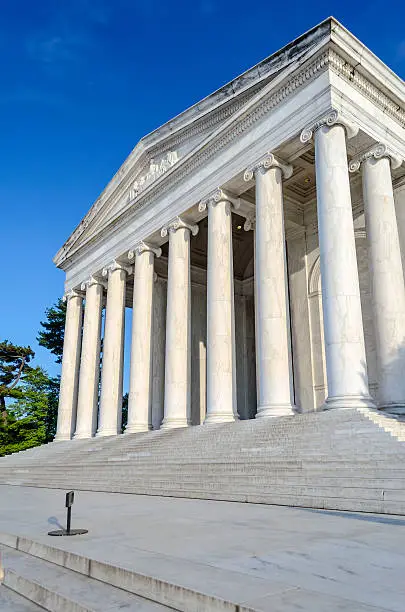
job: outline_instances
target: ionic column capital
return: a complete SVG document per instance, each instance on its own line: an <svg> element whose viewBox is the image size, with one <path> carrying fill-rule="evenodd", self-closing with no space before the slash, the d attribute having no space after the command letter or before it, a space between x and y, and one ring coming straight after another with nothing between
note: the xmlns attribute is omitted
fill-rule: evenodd
<svg viewBox="0 0 405 612"><path fill-rule="evenodd" d="M199 228L197 224L190 224L185 221L179 215L172 220L161 228L161 237L166 237L169 233L173 233L180 229L187 229L191 232L193 236L197 236Z"/></svg>
<svg viewBox="0 0 405 612"><path fill-rule="evenodd" d="M358 135L359 127L342 115L342 113L335 109L333 109L312 124L303 129L300 136L300 140L302 143L306 143L310 141L316 131L324 126L331 127L335 125L342 125L345 129L348 138L350 139Z"/></svg>
<svg viewBox="0 0 405 612"><path fill-rule="evenodd" d="M246 169L244 173L244 181L248 182L248 181L252 180L254 175L258 172L264 173L273 168L279 168L281 171L284 179L287 179L291 177L293 173L293 167L278 158L272 153L268 152L261 158L250 168Z"/></svg>
<svg viewBox="0 0 405 612"><path fill-rule="evenodd" d="M233 196L226 191L220 188L218 188L207 197L203 200L201 200L198 206L199 213L203 212L211 206L214 206L221 202L228 202L231 207L236 211L240 205L238 200Z"/></svg>
<svg viewBox="0 0 405 612"><path fill-rule="evenodd" d="M252 212L247 215L244 225L244 231L248 231L253 230L254 232L256 225L256 216L255 212Z"/></svg>
<svg viewBox="0 0 405 612"><path fill-rule="evenodd" d="M92 275L86 280L81 283L81 291L85 291L90 287L94 285L100 285L104 288L108 287L107 286L107 283L101 279L96 277Z"/></svg>
<svg viewBox="0 0 405 612"><path fill-rule="evenodd" d="M131 260L145 252L152 252L156 257L160 257L162 253L161 248L151 245L143 241L140 241L135 245L133 249L128 252L128 259Z"/></svg>
<svg viewBox="0 0 405 612"><path fill-rule="evenodd" d="M70 290L64 294L62 298L63 302L66 302L72 298L79 298L83 299L83 293L80 291L76 289L72 289Z"/></svg>
<svg viewBox="0 0 405 612"><path fill-rule="evenodd" d="M124 264L116 260L115 259L112 263L102 269L102 276L104 277L108 277L110 273L114 272L118 270L124 270L129 276L132 272L132 268L131 266L127 266Z"/></svg>
<svg viewBox="0 0 405 612"><path fill-rule="evenodd" d="M349 172L355 172L359 170L361 165L366 161L373 158L377 160L384 158L388 158L390 162L392 170L398 168L402 165L403 159L396 153L391 150L388 146L383 143L375 143L371 148L364 152L354 157L349 163Z"/></svg>

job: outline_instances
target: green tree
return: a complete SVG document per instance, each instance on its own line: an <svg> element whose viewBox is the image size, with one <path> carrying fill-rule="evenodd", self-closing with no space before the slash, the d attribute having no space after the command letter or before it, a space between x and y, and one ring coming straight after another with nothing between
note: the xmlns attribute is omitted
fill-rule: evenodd
<svg viewBox="0 0 405 612"><path fill-rule="evenodd" d="M44 347L51 351L56 357L56 362L61 364L62 360L63 350L64 333L66 313L66 304L60 297L56 303L45 311L46 316L46 320L40 322L42 329L38 333L37 340L40 346Z"/></svg>
<svg viewBox="0 0 405 612"><path fill-rule="evenodd" d="M0 403L1 421L7 421L6 398L19 397L20 390L17 386L23 373L24 368L35 355L30 346L19 346L12 343L7 340L5 340L0 343Z"/></svg>
<svg viewBox="0 0 405 612"><path fill-rule="evenodd" d="M51 441L55 435L58 398L59 379L48 377L47 371L40 367L32 368L28 366L23 372L18 389L19 395L7 406L7 421L0 422L0 456L30 448Z"/></svg>

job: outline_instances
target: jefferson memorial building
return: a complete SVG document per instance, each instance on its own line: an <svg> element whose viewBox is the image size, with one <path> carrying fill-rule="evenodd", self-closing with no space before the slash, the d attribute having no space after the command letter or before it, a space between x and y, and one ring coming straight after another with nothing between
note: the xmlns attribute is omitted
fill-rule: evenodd
<svg viewBox="0 0 405 612"><path fill-rule="evenodd" d="M317 411L371 408L401 415L405 410L405 83L338 22L331 17L140 140L56 256L55 264L65 271L66 324L56 440L121 434L126 307L132 309L128 418L124 434L157 429L167 429Z"/></svg>

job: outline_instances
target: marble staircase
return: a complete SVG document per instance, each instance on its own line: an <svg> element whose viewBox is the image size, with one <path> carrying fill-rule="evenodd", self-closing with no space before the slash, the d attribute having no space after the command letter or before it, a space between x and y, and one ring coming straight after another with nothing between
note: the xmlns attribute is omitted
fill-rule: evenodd
<svg viewBox="0 0 405 612"><path fill-rule="evenodd" d="M5 546L0 546L3 567L1 580L4 599L12 602L10 591L19 596L25 598L26 603L30 602L36 606L26 610L46 610L53 612L57 610L73 612L102 612L126 609L141 612L162 612L174 609L100 581L69 568ZM10 607L10 611L19 609Z"/></svg>
<svg viewBox="0 0 405 612"><path fill-rule="evenodd" d="M114 437L53 443L0 459L0 484L142 494L234 501L380 513L405 514L405 422L370 410L336 410L274 419L262 419L173 430L162 430Z"/></svg>

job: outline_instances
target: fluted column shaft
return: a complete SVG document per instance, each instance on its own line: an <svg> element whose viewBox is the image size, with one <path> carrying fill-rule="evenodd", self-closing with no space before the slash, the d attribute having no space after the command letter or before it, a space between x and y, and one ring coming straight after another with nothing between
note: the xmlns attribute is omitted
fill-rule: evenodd
<svg viewBox="0 0 405 612"><path fill-rule="evenodd" d="M169 251L166 328L164 415L162 428L167 429L188 426L190 419L190 402L191 398L190 389L191 359L191 320L190 249L190 232L197 232L179 219L162 229L162 236L169 234Z"/></svg>
<svg viewBox="0 0 405 612"><path fill-rule="evenodd" d="M265 417L275 417L293 414L293 402L291 396L290 373L290 341L287 311L288 301L288 285L286 267L286 256L282 184L283 176L291 176L292 168L279 162L273 155L269 154L259 162L253 170L244 174L247 179L254 172L256 183L255 259L255 308L256 338L257 390L257 411L256 418Z"/></svg>
<svg viewBox="0 0 405 612"><path fill-rule="evenodd" d="M405 281L405 183L398 188L396 190L394 195L396 214L397 223L399 239L401 254L404 279Z"/></svg>
<svg viewBox="0 0 405 612"><path fill-rule="evenodd" d="M324 329L328 393L324 408L349 408L361 406L373 406L369 393L358 273L347 158L345 129L342 124L321 125L315 133L315 148L317 205Z"/></svg>
<svg viewBox="0 0 405 612"><path fill-rule="evenodd" d="M134 249L135 259L133 302L132 336L131 353L130 378L130 386L128 404L128 422L124 433L133 433L152 429L151 409L152 397L152 330L154 267L155 254L160 255L160 249L154 249L145 243L141 243Z"/></svg>
<svg viewBox="0 0 405 612"><path fill-rule="evenodd" d="M83 330L82 353L80 366L79 387L75 439L89 438L96 434L97 422L98 398L100 371L101 318L102 313L103 291L103 285L95 279L91 279L81 287L86 290L85 308Z"/></svg>
<svg viewBox="0 0 405 612"><path fill-rule="evenodd" d="M376 158L372 156L365 160L362 167L363 191L367 234L369 245L370 265L378 367L378 402L380 408L402 412L405 411L405 289L392 183L389 157Z"/></svg>
<svg viewBox="0 0 405 612"><path fill-rule="evenodd" d="M208 254L207 277L207 409L205 423L216 423L234 421L237 417L235 335L233 257L232 242L232 218L231 203L224 193L219 191L209 201L200 204L200 210L204 207L208 207Z"/></svg>
<svg viewBox="0 0 405 612"><path fill-rule="evenodd" d="M82 295L72 290L67 296L67 305L64 338L61 379L58 410L57 429L55 441L69 440L74 432L76 419L78 385L81 343L83 304Z"/></svg>
<svg viewBox="0 0 405 612"><path fill-rule="evenodd" d="M116 435L121 432L122 410L123 376L124 344L125 302L126 277L129 269L117 263L103 270L103 275L108 277L107 298L102 363L100 409L97 436L103 436Z"/></svg>

